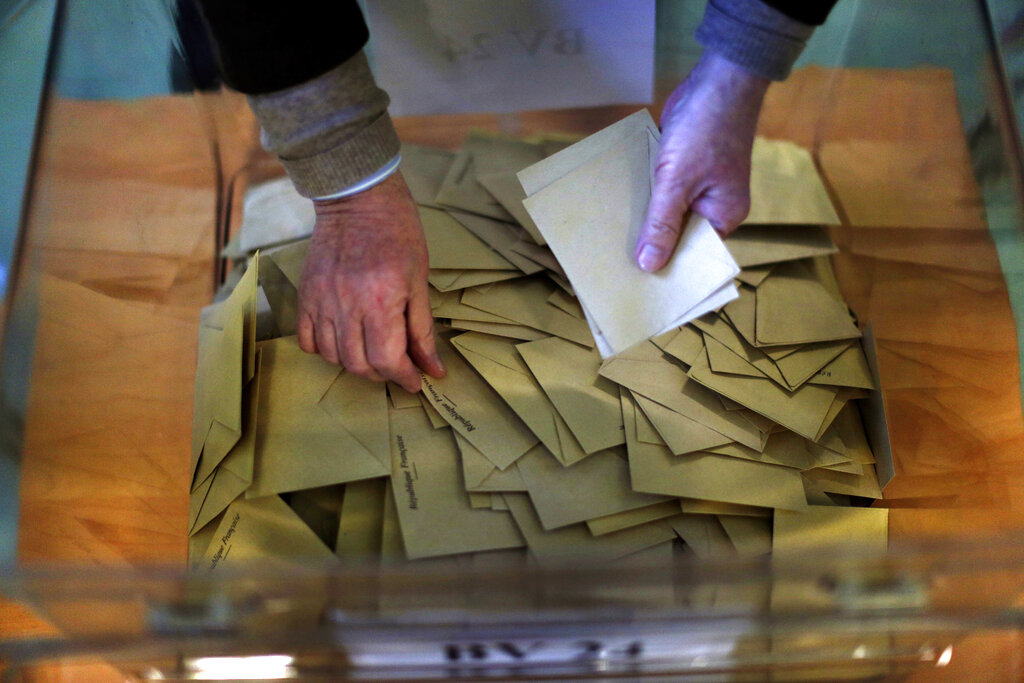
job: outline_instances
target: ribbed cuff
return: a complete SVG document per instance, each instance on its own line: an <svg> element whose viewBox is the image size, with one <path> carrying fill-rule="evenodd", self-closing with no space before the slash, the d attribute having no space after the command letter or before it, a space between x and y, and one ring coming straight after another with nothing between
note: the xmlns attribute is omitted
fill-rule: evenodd
<svg viewBox="0 0 1024 683"><path fill-rule="evenodd" d="M708 50L716 53L759 76L773 80L786 79L813 32L814 27L795 20L758 0L708 0L703 19L696 32L696 39Z"/></svg>
<svg viewBox="0 0 1024 683"><path fill-rule="evenodd" d="M401 162L401 153L393 158L384 166L369 176L364 178L355 184L347 187L330 195L311 197L315 201L327 201L345 198L365 191L380 183L392 175L398 168Z"/></svg>
<svg viewBox="0 0 1024 683"><path fill-rule="evenodd" d="M305 197L321 197L334 194L356 184L380 170L399 153L400 143L387 109L389 98L375 83L364 54L360 53L334 69L310 81L288 89L249 98L249 102L263 129L262 141L267 150L277 154L298 192Z"/></svg>

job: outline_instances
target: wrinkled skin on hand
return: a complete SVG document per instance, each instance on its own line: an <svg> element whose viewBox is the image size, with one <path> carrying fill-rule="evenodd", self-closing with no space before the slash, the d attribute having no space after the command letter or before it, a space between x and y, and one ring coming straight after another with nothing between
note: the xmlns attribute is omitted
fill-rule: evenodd
<svg viewBox="0 0 1024 683"><path fill-rule="evenodd" d="M659 270L669 261L677 245L687 212L692 210L706 217L723 236L734 230L749 212L751 152L758 116L769 81L753 74L721 57L706 52L688 77L668 98L661 117L662 137L648 212L637 243L635 255L640 268L651 272Z"/></svg>
<svg viewBox="0 0 1024 683"><path fill-rule="evenodd" d="M417 210L402 175L398 171L370 189L343 199L315 202L316 220L299 291L298 341L305 352L318 353L329 362L342 364L347 371L376 380L390 379L412 393L420 390L421 383L417 367L438 378L446 372L437 354L427 286L428 263L426 244Z"/></svg>

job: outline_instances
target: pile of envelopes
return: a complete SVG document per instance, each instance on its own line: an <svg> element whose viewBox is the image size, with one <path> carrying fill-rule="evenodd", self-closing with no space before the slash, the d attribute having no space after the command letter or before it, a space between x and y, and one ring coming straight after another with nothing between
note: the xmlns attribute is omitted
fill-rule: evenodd
<svg viewBox="0 0 1024 683"><path fill-rule="evenodd" d="M835 286L827 256L836 250L824 226L839 221L807 151L788 142L756 141L750 220L724 243L701 217L691 217L673 263L654 276L633 265L633 247L649 196L659 133L645 110L573 145L552 137L530 141L473 133L457 153L419 147L403 148L403 173L420 208L430 256L431 300L446 378L423 377L422 393L363 380L300 350L294 336L297 289L308 241L300 241L258 253L228 298L208 309L201 322L194 419L190 532L193 566L208 569L244 560L278 563L367 559L526 557L542 565L566 561L615 561L643 555L669 557L681 543L698 555L763 553L798 544L822 522L859 538L885 534L884 511L850 506L882 495L856 402L875 388L860 342L861 333Z"/></svg>

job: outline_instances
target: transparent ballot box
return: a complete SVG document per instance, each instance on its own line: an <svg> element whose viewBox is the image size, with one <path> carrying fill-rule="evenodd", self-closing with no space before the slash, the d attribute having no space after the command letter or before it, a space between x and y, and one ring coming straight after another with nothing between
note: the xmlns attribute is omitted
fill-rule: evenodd
<svg viewBox="0 0 1024 683"><path fill-rule="evenodd" d="M600 561L583 552L548 555L516 518L530 548L414 558L398 527L402 515L378 511L374 554L348 555L336 546L344 499L270 495L293 523L280 536L246 527L244 485L205 518L190 458L201 337L244 286L254 291L253 334L261 343L288 335L280 307L297 243L313 227L309 203L295 199L279 162L261 147L259 128L244 96L222 86L199 14L192 3L98 3L32 0L0 9L0 89L11 103L2 150L3 446L0 458L0 673L9 680L423 680L449 678L500 680L1021 680L1024 580L1024 414L1021 407L1021 333L1024 328L1024 198L1021 123L1024 16L1008 2L895 3L843 0L815 33L789 79L770 85L757 126L760 139L798 149L836 216L820 232L828 255L805 263L846 305L859 330L871 386L849 394L869 460L843 460L800 476L814 514L677 496L657 503L698 524L672 526L651 516L669 536ZM481 13L479 3L366 0L371 66L390 95L408 179L415 161L436 153L450 164L469 139L514 139L556 151L648 107L654 120L701 53L692 37L705 3L675 0L581 3L510 2ZM470 500L516 517L513 495ZM252 237L252 221L262 216L264 228L287 223L292 233ZM777 429L747 409L765 443ZM552 286L551 299L569 307L569 289ZM649 419L649 444L667 441ZM576 523L586 540L602 533ZM751 494L775 485L751 480ZM396 485L392 501L414 494ZM880 494L864 494L863 476Z"/></svg>

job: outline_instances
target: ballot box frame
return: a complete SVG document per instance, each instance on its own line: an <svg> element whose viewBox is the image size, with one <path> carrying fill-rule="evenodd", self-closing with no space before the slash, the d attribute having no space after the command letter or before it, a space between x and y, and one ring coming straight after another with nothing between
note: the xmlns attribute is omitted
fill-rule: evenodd
<svg viewBox="0 0 1024 683"><path fill-rule="evenodd" d="M334 568L300 567L280 573L265 568L213 576L185 573L178 555L174 567L93 554L50 561L40 540L20 538L23 564L0 569L0 666L7 675L31 674L51 666L86 667L108 663L140 679L192 680L244 669L245 664L278 667L279 678L374 679L628 678L644 675L705 680L729 671L765 676L900 676L925 666L939 673L982 639L981 653L1015 653L1024 646L1019 591L1024 575L1024 546L1019 519L1010 527L981 507L970 512L983 521L956 534L905 538L884 555L858 554L700 561L678 549L672 568L639 566L611 570L569 566L544 569L530 566L512 574L495 569L435 574L414 567L350 565ZM276 172L255 148L256 134L241 97L204 92L175 96L194 98L196 139L209 146L209 185L215 198L201 281L189 294L208 298L231 279L219 252L238 225L245 186ZM1013 74L1004 56L1012 41L999 27L989 3L980 0L963 11L984 19L987 65L985 89L998 137L999 162L1009 175L1015 200L1022 198L1019 120L1008 83ZM532 131L541 120L552 129L565 122L575 135L587 133L636 109L625 106L580 112L524 113L442 120L398 120L399 130L426 144L450 140L450 129L480 125L512 134ZM17 282L5 303L3 378L27 393L31 363L19 355L18 334L39 324L37 282ZM19 258L21 274L37 271L39 255L31 249L49 206L36 195L47 190L45 178L29 187ZM674 44L659 55L658 87L661 101L693 54ZM78 115L87 105L61 99L52 66L43 116ZM815 607L793 612L772 605L772 591L788 586L814 599ZM38 179L63 160L49 155L53 129L41 126L34 169ZM130 301L162 282L166 272L155 265L121 293ZM16 436L26 408L7 396L5 419ZM668 606L648 596L662 595L666 583L688 602ZM51 624L17 631L12 613ZM1009 681L1018 673L1010 660L989 663ZM1022 229L1018 203L997 219ZM123 108L159 118L143 98ZM680 9L667 1L658 8L665 17ZM109 291L110 282L94 277L96 291ZM60 275L71 278L76 270L64 263ZM139 508L126 511L148 524ZM14 457L31 458L13 445Z"/></svg>

